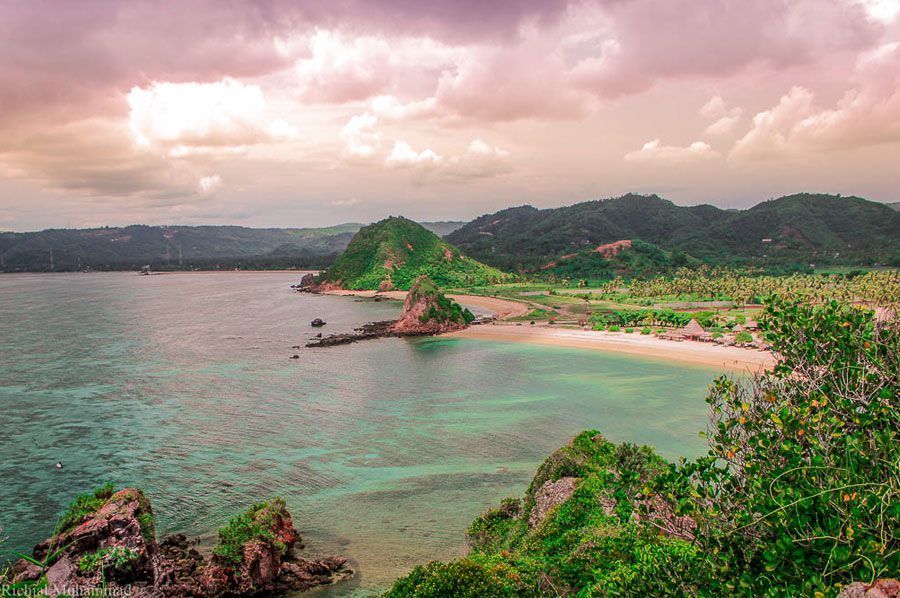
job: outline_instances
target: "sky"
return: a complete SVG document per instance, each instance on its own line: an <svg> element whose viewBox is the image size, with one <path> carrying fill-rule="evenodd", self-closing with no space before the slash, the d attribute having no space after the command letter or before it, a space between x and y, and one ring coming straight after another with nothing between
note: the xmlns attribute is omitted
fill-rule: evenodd
<svg viewBox="0 0 900 598"><path fill-rule="evenodd" d="M226 224L297 227L372 221L396 213L420 220L466 219L514 205L551 207L632 192L657 194L682 205L708 204L744 208L769 198L802 191L836 193L889 202L900 201L900 0L303 0L183 0L179 2L87 0L0 0L0 231L130 224Z"/></svg>

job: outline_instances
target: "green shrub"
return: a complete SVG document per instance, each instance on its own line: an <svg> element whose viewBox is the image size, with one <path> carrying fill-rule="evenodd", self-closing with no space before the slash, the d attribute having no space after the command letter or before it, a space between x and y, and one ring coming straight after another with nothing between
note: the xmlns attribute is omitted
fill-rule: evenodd
<svg viewBox="0 0 900 598"><path fill-rule="evenodd" d="M647 327L645 327L641 329L641 334L644 335L648 335L652 333L652 332L651 328Z"/></svg>
<svg viewBox="0 0 900 598"><path fill-rule="evenodd" d="M456 598L515 597L523 595L512 577L514 573L510 567L502 565L490 566L476 562L471 559L462 559L447 563L433 562L417 567L407 576L397 581L391 590L384 595L387 598L400 598L410 596L421 598Z"/></svg>
<svg viewBox="0 0 900 598"><path fill-rule="evenodd" d="M103 569L112 569L120 571L125 571L129 569L134 561L138 559L139 555L138 553L126 547L118 546L100 549L92 553L84 555L78 562L78 567L81 572L86 574L90 574Z"/></svg>
<svg viewBox="0 0 900 598"><path fill-rule="evenodd" d="M88 517L100 509L115 492L115 488L112 482L100 487L89 493L83 494L77 497L68 507L66 511L60 518L56 533L61 534L75 527L84 521Z"/></svg>
<svg viewBox="0 0 900 598"><path fill-rule="evenodd" d="M900 405L897 399L900 356L900 326L896 320L877 329L870 312L832 302L816 307L777 301L768 305L763 324L781 358L773 371L748 380L716 379L707 398L713 416L709 434L709 456L677 469L659 481L659 489L673 497L681 510L692 514L702 523L699 541L711 569L718 571L721 592L735 587L748 594L810 595L816 592L834 593L834 588L847 582L895 575L900 568L900 544L896 536L900 523Z"/></svg>
<svg viewBox="0 0 900 598"><path fill-rule="evenodd" d="M634 332L634 328L629 327L624 329L624 332L630 334Z"/></svg>
<svg viewBox="0 0 900 598"><path fill-rule="evenodd" d="M272 529L276 517L281 516L285 510L285 503L280 497L271 500L253 505L246 512L231 519L228 525L218 531L219 542L213 550L214 555L232 566L239 566L243 559L243 547L248 541L258 540L269 542L284 554L288 548L282 543L277 541Z"/></svg>
<svg viewBox="0 0 900 598"><path fill-rule="evenodd" d="M734 338L734 342L741 344L753 342L753 337L750 333L742 331L736 334Z"/></svg>
<svg viewBox="0 0 900 598"><path fill-rule="evenodd" d="M612 325L608 326L607 330L611 332L616 332L620 331L620 327L616 325Z"/></svg>

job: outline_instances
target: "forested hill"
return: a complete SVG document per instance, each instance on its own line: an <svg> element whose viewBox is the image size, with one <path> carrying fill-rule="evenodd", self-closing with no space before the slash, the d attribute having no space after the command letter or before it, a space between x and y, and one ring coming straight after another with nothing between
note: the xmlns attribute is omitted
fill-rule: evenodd
<svg viewBox="0 0 900 598"><path fill-rule="evenodd" d="M149 265L157 269L198 268L259 268L326 267L343 251L353 236L363 225L354 222L325 228L251 228L235 226L150 226L140 225L86 229L55 229L24 233L0 233L0 271L66 271L87 269L106 270L127 270ZM462 224L458 222L435 222L423 224L439 234L446 234Z"/></svg>
<svg viewBox="0 0 900 598"><path fill-rule="evenodd" d="M900 212L886 205L856 197L804 194L787 196L761 203L747 210L724 210L711 205L683 207L654 195L646 196L630 194L618 198L591 201L554 209L539 209L529 206L511 208L480 217L448 235L447 240L471 256L493 266L509 270L537 268L564 254L625 239L640 239L670 251L677 250L712 263L759 262L798 262L870 264L900 264Z"/></svg>
<svg viewBox="0 0 900 598"><path fill-rule="evenodd" d="M391 217L364 227L355 235L345 251L322 275L319 282L350 289L390 290L397 289L408 290L420 276L427 276L440 287L470 286L500 282L504 277L502 272L464 256L460 251L423 226L403 217Z"/></svg>

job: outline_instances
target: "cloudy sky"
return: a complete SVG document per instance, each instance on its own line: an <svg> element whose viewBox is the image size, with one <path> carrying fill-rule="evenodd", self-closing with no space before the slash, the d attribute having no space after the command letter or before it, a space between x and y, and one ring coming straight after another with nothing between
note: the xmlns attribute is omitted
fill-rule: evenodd
<svg viewBox="0 0 900 598"><path fill-rule="evenodd" d="M678 203L744 207L770 197L801 191L854 194L880 201L900 201L900 0L305 0L185 0L178 2L79 0L0 0L0 230L137 223L228 223L255 226L314 226L401 214L420 219L463 219L512 205L556 206L629 192L657 193Z"/></svg>

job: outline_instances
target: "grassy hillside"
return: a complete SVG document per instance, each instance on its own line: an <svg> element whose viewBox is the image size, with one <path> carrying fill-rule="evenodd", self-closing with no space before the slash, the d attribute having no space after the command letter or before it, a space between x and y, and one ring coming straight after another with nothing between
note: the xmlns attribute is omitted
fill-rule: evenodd
<svg viewBox="0 0 900 598"><path fill-rule="evenodd" d="M534 269L563 255L623 239L640 239L668 251L681 251L711 263L751 262L760 263L893 263L900 260L900 213L885 205L853 197L801 194L762 203L748 210L724 210L708 205L682 207L655 196L628 195L611 199L585 202L561 208L540 210L529 206L518 207L483 216L448 235L447 240L477 259L508 270Z"/></svg>
<svg viewBox="0 0 900 598"><path fill-rule="evenodd" d="M137 269L147 264L157 269L198 268L251 268L324 267L331 263L346 247L352 237L363 225L354 222L330 227L289 229L228 226L150 226L140 225L86 229L56 229L24 233L0 233L0 271L60 271L85 269L110 270ZM444 235L460 226L461 222L435 222L423 224Z"/></svg>
<svg viewBox="0 0 900 598"><path fill-rule="evenodd" d="M392 217L362 228L352 239L344 252L322 276L322 281L335 283L349 289L373 289L386 288L407 289L420 275L426 275L440 287L479 285L500 281L504 276L501 272L462 255L460 251L421 225L401 217Z"/></svg>

